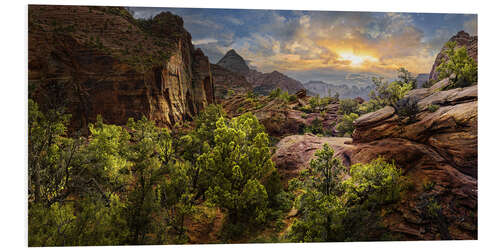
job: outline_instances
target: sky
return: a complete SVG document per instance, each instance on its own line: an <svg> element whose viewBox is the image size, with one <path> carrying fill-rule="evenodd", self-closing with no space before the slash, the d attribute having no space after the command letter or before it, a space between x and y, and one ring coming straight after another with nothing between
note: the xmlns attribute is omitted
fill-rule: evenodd
<svg viewBox="0 0 500 250"><path fill-rule="evenodd" d="M471 14L403 13L373 12L300 11L292 10L259 10L223 9L135 7L131 9L135 18L149 18L163 11L169 11L182 17L184 21L184 27L191 33L193 45L202 49L212 63L217 63L229 49L234 49L246 60L250 67L263 72L280 71L300 81L318 80L333 83L351 78L370 78L375 75L391 78L395 76L397 68L404 67L414 74L429 73L436 56L446 41L462 29L472 35L477 35L477 15Z"/></svg>

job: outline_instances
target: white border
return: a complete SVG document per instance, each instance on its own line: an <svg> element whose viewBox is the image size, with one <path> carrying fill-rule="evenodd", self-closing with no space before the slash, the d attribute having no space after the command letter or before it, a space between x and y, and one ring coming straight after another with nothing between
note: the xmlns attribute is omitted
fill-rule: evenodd
<svg viewBox="0 0 500 250"><path fill-rule="evenodd" d="M309 248L320 249L437 249L491 249L500 244L498 234L498 186L500 176L498 162L498 123L500 115L498 111L500 90L500 76L498 67L499 53L498 16L500 9L495 7L495 1L425 0L414 1L394 0L368 0L328 1L312 0L291 2L286 0L274 1L255 0L242 2L217 0L203 1L179 0L158 1L148 0L94 0L84 1L62 0L29 1L25 0L14 3L3 3L1 12L2 54L0 104L2 121L0 122L1 160L1 219L0 244L5 249L23 248L27 247L26 178L27 151L26 146L27 98L27 4L61 4L86 5L131 6L173 7L236 8L259 9L296 9L319 10L370 11L452 13L478 13L479 55L479 217L479 241L453 241L350 243L285 244L204 245L188 246L148 246L141 249L269 249ZM105 249L130 249L130 247L109 247Z"/></svg>

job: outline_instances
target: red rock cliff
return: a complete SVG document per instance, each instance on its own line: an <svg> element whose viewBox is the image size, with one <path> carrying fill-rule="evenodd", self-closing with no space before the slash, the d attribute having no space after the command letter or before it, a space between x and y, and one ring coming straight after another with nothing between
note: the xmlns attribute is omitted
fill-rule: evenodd
<svg viewBox="0 0 500 250"><path fill-rule="evenodd" d="M28 39L29 43L28 64L29 96L41 104L42 108L65 107L72 115L72 129L86 128L89 122L94 122L98 114L102 116L105 122L124 125L129 117L138 118L145 116L161 126L171 126L181 120L190 119L207 105L215 101L213 82L208 59L201 50L195 50L191 42L191 36L183 27L183 19L170 13L161 13L151 20L135 20L126 9L119 7L51 6L30 5L28 9L29 19Z"/></svg>

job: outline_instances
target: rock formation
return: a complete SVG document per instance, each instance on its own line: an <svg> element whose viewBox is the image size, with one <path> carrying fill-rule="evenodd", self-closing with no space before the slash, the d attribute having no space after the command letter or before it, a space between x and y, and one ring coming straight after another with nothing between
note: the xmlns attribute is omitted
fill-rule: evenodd
<svg viewBox="0 0 500 250"><path fill-rule="evenodd" d="M230 49L217 63L217 65L222 67L230 71L241 74L242 75L246 75L249 71L250 70L244 59L233 49Z"/></svg>
<svg viewBox="0 0 500 250"><path fill-rule="evenodd" d="M89 122L94 122L97 115L101 115L106 123L125 124L129 117L138 118L145 116L161 126L170 126L179 121L191 118L207 105L215 101L214 87L208 59L201 50L195 50L191 42L191 36L183 27L183 19L170 13L160 13L152 21L134 19L126 9L121 7L53 6L29 5L29 42L28 65L30 96L46 108L63 107L73 114L71 124L73 129L86 128Z"/></svg>
<svg viewBox="0 0 500 250"><path fill-rule="evenodd" d="M338 106L338 102L327 104L323 113L318 112L306 113L298 109L307 104L310 97L304 95L305 89L298 92L296 100L288 102L280 99L267 96L257 96L249 99L246 94L236 94L229 98L222 101L221 104L231 118L246 112L253 112L266 129L271 136L280 138L289 135L304 133L306 127L311 127L314 123L318 123L324 130L324 131L333 135L335 134L335 125L337 121Z"/></svg>
<svg viewBox="0 0 500 250"><path fill-rule="evenodd" d="M211 64L211 69L214 83L215 87L215 95L217 100L219 101L224 98L229 98L228 94L231 91L235 93L244 93L248 91L252 90L252 86L246 79L242 74L236 73L216 64Z"/></svg>
<svg viewBox="0 0 500 250"><path fill-rule="evenodd" d="M459 31L455 36L451 37L449 41L453 41L457 43L457 47L461 47L465 46L467 50L467 54L471 57L477 62L477 50L478 46L477 44L478 36L471 36L467 33L463 31ZM434 80L434 81L438 80L439 75L437 71L436 73L436 68L446 59L446 55L444 53L445 45L443 47L437 56L430 73L429 80Z"/></svg>
<svg viewBox="0 0 500 250"><path fill-rule="evenodd" d="M293 94L305 87L300 82L281 73L277 71L274 71L270 73L262 73L258 71L254 70L250 70L246 77L247 81L249 81L254 87L254 91L260 94L268 94L274 89L278 88L291 94Z"/></svg>
<svg viewBox="0 0 500 250"><path fill-rule="evenodd" d="M259 94L267 95L274 89L279 88L292 94L304 88L302 83L283 74L277 71L274 71L270 73L263 73L249 68L244 59L235 50L231 49L217 64L218 68L217 72L213 72L216 79L216 86L221 86L215 88L222 88L222 86L246 86L248 82L255 92ZM242 81L238 75L244 76L247 83ZM225 71L221 69L227 69Z"/></svg>
<svg viewBox="0 0 500 250"><path fill-rule="evenodd" d="M294 135L288 136L281 140L276 146L277 149L272 159L276 166L282 177L283 184L287 185L289 180L299 176L300 171L306 169L309 165L310 160L312 159L316 150L321 149L325 143L334 149L336 153L335 156L343 160L344 165L350 165L350 160L346 150L353 147L348 144L353 140L351 138L331 137L321 137L310 134L305 135Z"/></svg>
<svg viewBox="0 0 500 250"><path fill-rule="evenodd" d="M412 188L407 191L394 212L384 217L384 223L392 232L400 234L403 239L421 240L440 239L477 239L477 86L440 91L438 90L450 83L447 78L429 88L417 89L410 91L405 97L417 100L418 111L415 122L411 123L406 119L399 117L394 108L388 106L375 112L363 115L355 121L355 129L352 142L347 139L338 138L334 141L327 137L299 136L289 136L281 140L273 157L279 170L288 179L296 175L300 169L306 167L315 150L319 148L318 144L329 143L347 166L358 163L367 163L380 156L395 163L407 177ZM437 206L438 219L429 217L429 205L433 201ZM431 110L429 105L437 105L437 110Z"/></svg>

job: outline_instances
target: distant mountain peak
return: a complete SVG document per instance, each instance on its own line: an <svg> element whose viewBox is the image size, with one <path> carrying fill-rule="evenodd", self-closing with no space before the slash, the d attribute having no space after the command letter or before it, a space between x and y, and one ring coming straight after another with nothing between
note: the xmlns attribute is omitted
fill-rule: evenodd
<svg viewBox="0 0 500 250"><path fill-rule="evenodd" d="M249 69L250 70L243 57L241 57L234 49L230 49L221 59L216 64L227 69L233 72L244 74L248 73Z"/></svg>

